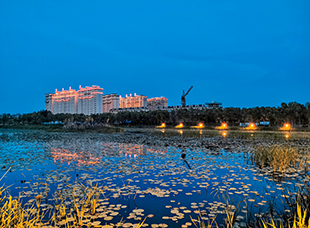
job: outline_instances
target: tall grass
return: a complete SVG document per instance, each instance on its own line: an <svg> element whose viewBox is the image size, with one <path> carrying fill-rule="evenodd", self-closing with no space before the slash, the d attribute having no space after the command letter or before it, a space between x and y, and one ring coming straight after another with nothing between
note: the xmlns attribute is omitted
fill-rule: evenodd
<svg viewBox="0 0 310 228"><path fill-rule="evenodd" d="M26 208L23 206L19 196L17 199L13 199L13 197L7 193L7 189L2 186L0 189L0 227L15 227L26 228L37 227L41 224L44 217L45 217L46 213L42 213L40 210L41 197L36 197L34 202L30 207ZM10 167L5 174L0 178L0 182L6 174L10 169Z"/></svg>
<svg viewBox="0 0 310 228"><path fill-rule="evenodd" d="M280 228L284 227L301 228L310 228L310 217L308 221L306 219L307 215L307 208L306 210L302 210L300 205L298 204L297 203L297 207L292 224L290 224L287 220L284 224L282 223L276 223L274 218L270 218L269 221L263 220L262 221L262 226L265 228ZM310 209L310 208L308 208L309 211Z"/></svg>
<svg viewBox="0 0 310 228"><path fill-rule="evenodd" d="M298 148L294 148L287 145L273 145L269 146L260 146L256 148L254 155L254 159L255 163L261 167L268 166L272 167L274 171L284 172L288 170L288 168L307 169L310 164L309 148L305 149Z"/></svg>
<svg viewBox="0 0 310 228"><path fill-rule="evenodd" d="M30 201L33 202L30 206L23 205L20 197L15 199L7 192L8 188L0 187L0 228L7 228L12 227L23 228L46 227L66 227L64 228L74 227L78 228L85 227L106 227L103 225L99 225L90 217L97 214L96 210L98 207L98 201L100 196L103 195L103 187L98 187L98 185L92 186L93 185L87 186L81 184L75 185L71 188L66 190L66 192L55 192L55 207L44 211L40 209L41 205L42 195L38 195ZM147 217L135 227L142 227ZM122 226L123 220L118 223L118 226Z"/></svg>

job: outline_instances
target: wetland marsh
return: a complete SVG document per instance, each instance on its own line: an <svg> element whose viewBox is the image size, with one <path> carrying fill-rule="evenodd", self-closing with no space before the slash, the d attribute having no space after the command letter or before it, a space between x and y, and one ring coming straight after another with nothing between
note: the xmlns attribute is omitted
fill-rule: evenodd
<svg viewBox="0 0 310 228"><path fill-rule="evenodd" d="M275 141L269 138L250 137L230 138L217 135L212 137L202 134L197 137L169 136L127 133L123 134L63 133L23 130L0 130L0 160L1 176L9 170L0 182L14 198L19 197L26 211L36 202L35 213L45 213L41 220L36 222L37 227L65 227L70 226L83 227L136 227L140 225L147 227L199 227L199 221L221 227L226 226L228 215L235 214L234 227L260 226L256 222L269 217L272 209L276 220L283 223L293 214L291 200L303 190L309 188L308 153L309 139L292 140L282 139ZM286 172L275 172L271 167L255 165L254 159L255 147L261 147L282 144L302 148L305 153L303 166L292 167Z"/></svg>

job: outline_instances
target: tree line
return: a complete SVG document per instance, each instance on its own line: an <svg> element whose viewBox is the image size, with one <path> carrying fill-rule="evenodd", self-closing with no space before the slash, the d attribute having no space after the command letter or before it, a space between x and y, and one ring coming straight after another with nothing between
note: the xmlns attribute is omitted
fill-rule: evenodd
<svg viewBox="0 0 310 228"><path fill-rule="evenodd" d="M53 114L49 111L44 110L26 114L4 114L0 115L0 125L41 125L47 122L53 122L58 121L64 123L85 123L85 122L93 124L100 123L106 123L114 125L130 124L131 125L159 125L164 122L168 125L176 125L181 122L187 125L195 125L200 122L211 126L220 125L221 122L226 122L231 126L237 126L241 123L252 122L269 122L271 126L280 126L284 123L288 122L294 126L309 126L310 122L310 103L307 102L305 105L295 102L287 103L283 103L278 107L265 107L243 108L236 108L232 107L228 108L208 109L199 110L195 109L183 109L175 110L170 112L162 110L143 112L120 112L116 114L111 113L95 114L89 116L81 114Z"/></svg>

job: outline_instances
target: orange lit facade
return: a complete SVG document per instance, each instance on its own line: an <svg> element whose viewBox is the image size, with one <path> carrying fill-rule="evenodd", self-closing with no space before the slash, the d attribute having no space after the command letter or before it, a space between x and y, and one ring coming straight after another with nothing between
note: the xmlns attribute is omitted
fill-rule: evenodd
<svg viewBox="0 0 310 228"><path fill-rule="evenodd" d="M102 113L102 99L103 89L98 86L87 87L83 88L80 86L78 91L71 89L71 87L67 90L62 89L62 91L58 91L56 89L54 94L45 94L45 109L52 112L54 114L62 113L77 114L75 113L89 115L91 114Z"/></svg>
<svg viewBox="0 0 310 228"><path fill-rule="evenodd" d="M155 110L165 108L169 107L168 106L168 99L164 97L157 97L153 98L147 99L147 105L148 109L152 111Z"/></svg>
<svg viewBox="0 0 310 228"><path fill-rule="evenodd" d="M77 91L78 95L77 109L77 113L80 114L90 115L93 114L102 113L102 101L103 89L98 86L87 87L83 88L82 89L81 85L79 91Z"/></svg>
<svg viewBox="0 0 310 228"><path fill-rule="evenodd" d="M103 95L102 104L103 109L103 113L109 113L111 109L118 109L119 107L119 95L115 94L105 94L107 95Z"/></svg>
<svg viewBox="0 0 310 228"><path fill-rule="evenodd" d="M134 108L143 107L147 107L147 97L142 95L136 95L135 93L133 97L130 93L130 96L127 96L127 94L125 98L124 98L120 96L119 101L119 108Z"/></svg>

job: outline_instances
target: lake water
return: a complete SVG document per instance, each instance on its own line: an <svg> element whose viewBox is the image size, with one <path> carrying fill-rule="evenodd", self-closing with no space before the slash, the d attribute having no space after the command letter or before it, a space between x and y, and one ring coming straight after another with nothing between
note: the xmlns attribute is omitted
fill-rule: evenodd
<svg viewBox="0 0 310 228"><path fill-rule="evenodd" d="M44 195L43 201L46 208L53 208L57 200L55 192L62 193L72 191L73 186L98 186L102 191L94 220L100 221L102 225L107 224L112 225L122 221L130 225L139 223L147 216L145 223L153 227L194 227L190 217L196 220L199 216L207 223L215 217L218 224L223 224L226 216L227 201L233 211L240 201L239 209L238 226L246 226L245 220L252 216L258 217L272 205L277 206L277 210L284 212L286 208L282 202L286 199L284 188L293 190L297 187L304 184L304 176L298 175L287 176L280 181L277 177L272 177L265 172L261 172L247 158L247 154L222 151L218 153L212 153L199 149L181 149L170 146L166 147L151 147L144 145L132 143L118 143L113 141L113 135L78 133L49 133L41 131L0 130L0 159L1 177L10 166L11 168L1 182L1 185L10 186L8 190L14 196L21 195L24 204L38 195ZM186 153L185 159L180 158L182 153ZM72 205L68 196L68 208Z"/></svg>

